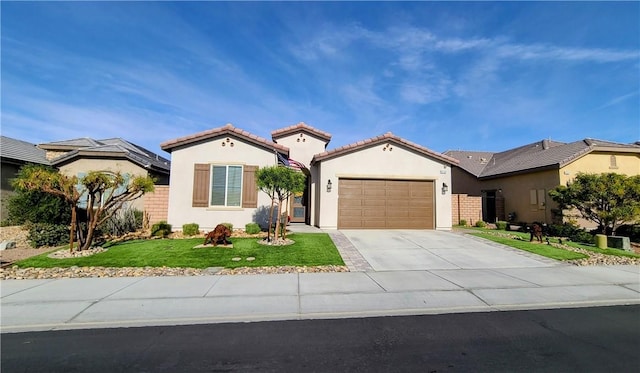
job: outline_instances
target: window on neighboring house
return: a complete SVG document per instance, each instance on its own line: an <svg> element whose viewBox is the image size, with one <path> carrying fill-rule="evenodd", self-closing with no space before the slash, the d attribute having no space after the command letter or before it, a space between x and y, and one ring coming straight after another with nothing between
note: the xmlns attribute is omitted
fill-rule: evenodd
<svg viewBox="0 0 640 373"><path fill-rule="evenodd" d="M240 207L241 205L242 193L242 183L243 167L241 166L227 165L211 165L211 188L209 206L217 206Z"/></svg>
<svg viewBox="0 0 640 373"><path fill-rule="evenodd" d="M86 190L82 184L82 181L86 175L86 173L78 173L77 176L78 181L76 185L76 188L78 192L82 192L82 193L79 200L77 204L77 207L81 209L85 209L87 208L88 200L88 194Z"/></svg>
<svg viewBox="0 0 640 373"><path fill-rule="evenodd" d="M617 160L615 155L611 155L610 158L610 169L617 169Z"/></svg>

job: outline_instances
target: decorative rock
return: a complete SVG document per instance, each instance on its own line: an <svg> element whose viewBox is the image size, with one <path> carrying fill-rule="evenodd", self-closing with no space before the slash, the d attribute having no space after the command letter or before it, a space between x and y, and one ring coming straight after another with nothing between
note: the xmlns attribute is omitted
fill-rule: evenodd
<svg viewBox="0 0 640 373"><path fill-rule="evenodd" d="M5 240L0 243L0 250L13 249L16 247L16 242L12 240Z"/></svg>
<svg viewBox="0 0 640 373"><path fill-rule="evenodd" d="M237 257L235 257L230 260L234 261L239 261L243 258Z"/></svg>
<svg viewBox="0 0 640 373"><path fill-rule="evenodd" d="M206 269L159 267L125 267L121 268L105 267L47 268L20 268L15 265L9 268L0 268L0 279L46 279L69 278L90 278L113 277L139 277L162 276L191 276L228 275L261 274L306 273L335 272L349 272L348 268L344 266L325 266L303 267L288 266L280 267L244 267L232 269L225 269L218 267L211 267Z"/></svg>
<svg viewBox="0 0 640 373"><path fill-rule="evenodd" d="M246 260L249 261L254 261L255 259L255 257L247 257Z"/></svg>

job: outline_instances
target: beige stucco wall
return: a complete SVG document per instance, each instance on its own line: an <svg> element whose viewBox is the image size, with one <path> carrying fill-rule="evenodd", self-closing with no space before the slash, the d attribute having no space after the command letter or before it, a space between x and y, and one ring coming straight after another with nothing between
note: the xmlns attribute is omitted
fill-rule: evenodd
<svg viewBox="0 0 640 373"><path fill-rule="evenodd" d="M254 215L259 208L270 208L270 200L266 194L258 191L258 208L224 207L206 208L192 207L194 168L194 164L201 163L243 165L253 165L261 167L276 165L274 150L269 150L231 136L223 136L214 139L173 150L171 158L171 173L169 195L168 222L173 225L173 230L181 230L183 224L192 223L198 223L201 230L211 230L218 224L225 222L233 223L234 228L244 228L246 224L254 221ZM228 137L230 142L225 142ZM223 148L222 143L226 144Z"/></svg>
<svg viewBox="0 0 640 373"><path fill-rule="evenodd" d="M560 183L563 185L574 178L578 172L589 173L617 173L631 176L640 174L640 154L629 154L619 153L615 155L617 167L611 168L611 153L593 152L561 168L560 173Z"/></svg>
<svg viewBox="0 0 640 373"><path fill-rule="evenodd" d="M567 182L572 181L579 172L586 173L615 173L624 174L630 176L640 174L640 155L636 154L615 153L615 167L612 167L611 160L612 153L600 152L593 152L561 168L560 173L560 184L565 186ZM580 218L576 218L576 223L582 227L589 229L597 228L597 223ZM565 211L565 215L578 215L579 213L575 212Z"/></svg>
<svg viewBox="0 0 640 373"><path fill-rule="evenodd" d="M72 162L70 162L59 167L60 173L69 176L76 176L80 173L85 173L89 171L99 171L120 172L124 174L128 174L138 176L147 176L147 170L125 159L118 160L96 159L88 159L78 159ZM144 196L130 203L130 207L140 210L144 210Z"/></svg>
<svg viewBox="0 0 640 373"><path fill-rule="evenodd" d="M464 170L458 167L454 166L452 169L452 193L457 194L466 194L472 196L481 196L482 184L476 177Z"/></svg>
<svg viewBox="0 0 640 373"><path fill-rule="evenodd" d="M559 185L559 176L557 170L542 171L482 181L482 189L489 190L502 190L502 195L505 205L505 214L516 212L518 221L531 222L537 221L550 224L552 221L552 209L557 207L548 195L548 191ZM536 204L532 206L530 194L532 190L536 190Z"/></svg>
<svg viewBox="0 0 640 373"><path fill-rule="evenodd" d="M338 212L338 178L367 178L421 180L435 180L435 205L434 209L436 229L451 229L452 224L451 205L451 169L449 165L417 153L395 144L391 144L392 151L384 150L386 144L379 144L342 156L322 161L316 191L319 196L320 205L316 207L315 220L311 223L324 229L336 229ZM449 186L449 191L443 195L441 189L443 182ZM327 192L326 185L330 178L333 186L331 192Z"/></svg>
<svg viewBox="0 0 640 373"><path fill-rule="evenodd" d="M309 168L312 159L314 155L325 151L326 142L301 131L301 132L290 135L277 139L276 142L281 145L288 147L290 150L289 158L304 163Z"/></svg>

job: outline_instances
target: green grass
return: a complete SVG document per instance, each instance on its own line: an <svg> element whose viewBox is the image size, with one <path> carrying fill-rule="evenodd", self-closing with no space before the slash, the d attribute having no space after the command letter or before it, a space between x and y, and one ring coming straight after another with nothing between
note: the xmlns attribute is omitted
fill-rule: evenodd
<svg viewBox="0 0 640 373"><path fill-rule="evenodd" d="M295 244L286 246L267 246L258 244L256 238L231 238L234 248L213 247L196 249L192 248L202 243L202 238L186 239L171 239L131 241L108 246L108 251L88 257L63 259L53 259L44 254L15 263L20 267L38 267L42 268L78 266L83 267L95 266L106 267L159 267L163 266L196 268L219 267L233 268L242 267L277 266L300 266L345 265L330 236L321 232L312 234L291 234L286 237L295 240ZM246 261L246 257L255 257L254 261ZM241 257L241 261L231 261L235 257Z"/></svg>
<svg viewBox="0 0 640 373"><path fill-rule="evenodd" d="M583 254L566 250L543 244L537 244L526 241L515 240L515 239L497 236L487 232L480 232L476 233L472 233L473 235L522 250L526 251L557 260L570 260L586 258L588 257Z"/></svg>

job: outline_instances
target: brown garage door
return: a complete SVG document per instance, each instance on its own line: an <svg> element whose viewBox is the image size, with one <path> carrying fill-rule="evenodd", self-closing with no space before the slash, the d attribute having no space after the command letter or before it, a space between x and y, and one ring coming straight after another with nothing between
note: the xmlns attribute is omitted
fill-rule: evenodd
<svg viewBox="0 0 640 373"><path fill-rule="evenodd" d="M399 229L403 228L410 229L434 229L434 223L434 190L433 181L378 180L362 179L339 179L338 228L343 229L357 228L362 229L375 229L386 228Z"/></svg>

